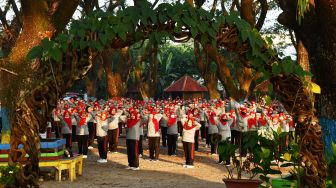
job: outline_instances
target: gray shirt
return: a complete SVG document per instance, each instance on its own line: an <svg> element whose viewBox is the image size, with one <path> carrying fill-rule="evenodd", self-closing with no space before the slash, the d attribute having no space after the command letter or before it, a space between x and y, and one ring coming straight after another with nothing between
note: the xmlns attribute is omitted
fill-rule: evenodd
<svg viewBox="0 0 336 188"><path fill-rule="evenodd" d="M139 140L140 136L140 128L141 120L140 120L131 128L127 128L126 139L137 140Z"/></svg>

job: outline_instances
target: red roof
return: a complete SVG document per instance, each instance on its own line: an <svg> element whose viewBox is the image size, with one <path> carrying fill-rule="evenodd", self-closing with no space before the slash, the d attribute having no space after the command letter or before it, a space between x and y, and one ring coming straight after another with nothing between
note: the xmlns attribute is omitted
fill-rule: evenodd
<svg viewBox="0 0 336 188"><path fill-rule="evenodd" d="M193 79L189 76L184 76L182 77L164 90L166 92L181 92L185 91L192 92L197 92L199 91L204 92L208 91L206 87L201 85L197 81Z"/></svg>

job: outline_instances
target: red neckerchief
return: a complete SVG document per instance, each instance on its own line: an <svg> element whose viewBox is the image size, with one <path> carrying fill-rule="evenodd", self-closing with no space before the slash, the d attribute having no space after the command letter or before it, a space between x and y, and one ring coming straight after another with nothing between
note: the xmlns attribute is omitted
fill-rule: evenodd
<svg viewBox="0 0 336 188"><path fill-rule="evenodd" d="M177 116L173 114L172 113L169 117L168 122L168 127L171 127L174 123L175 125L175 123L177 120ZM170 117L173 115L174 115L174 118Z"/></svg>
<svg viewBox="0 0 336 188"><path fill-rule="evenodd" d="M254 118L249 118L248 121L248 127L251 128L254 126L255 128L257 125L256 117Z"/></svg>
<svg viewBox="0 0 336 188"><path fill-rule="evenodd" d="M267 122L267 121L264 116L265 116L263 113L259 119L259 121L262 126L266 126Z"/></svg>
<svg viewBox="0 0 336 188"><path fill-rule="evenodd" d="M226 114L223 114L220 119L221 124L224 126L226 126L227 122L228 121L223 121L226 120L228 119L224 117L227 117Z"/></svg>
<svg viewBox="0 0 336 188"><path fill-rule="evenodd" d="M129 129L133 127L138 123L140 119L134 118L136 119L128 119L127 122L127 128L129 128Z"/></svg>
<svg viewBox="0 0 336 188"><path fill-rule="evenodd" d="M188 118L188 119L184 124L184 129L186 130L190 130L194 128L195 127L197 126L194 124L194 118ZM188 124L189 121L192 121L192 126L189 127Z"/></svg>
<svg viewBox="0 0 336 188"><path fill-rule="evenodd" d="M241 111L239 112L241 117L244 119L247 117L247 113L246 111L244 116Z"/></svg>
<svg viewBox="0 0 336 188"><path fill-rule="evenodd" d="M152 121L154 125L155 132L156 134L159 130L159 123L157 119L156 120L155 115L158 113L154 112L152 113L152 117L151 121Z"/></svg>
<svg viewBox="0 0 336 188"><path fill-rule="evenodd" d="M233 120L233 121L231 125L231 128L235 126L236 124L236 116L232 114L234 113L232 112L231 111L229 115Z"/></svg>
<svg viewBox="0 0 336 188"><path fill-rule="evenodd" d="M209 120L210 124L214 126L216 125L215 118L214 120L215 115L210 115Z"/></svg>
<svg viewBox="0 0 336 188"><path fill-rule="evenodd" d="M84 125L86 122L87 117L88 117L86 113L85 115L81 115L79 125L80 126Z"/></svg>
<svg viewBox="0 0 336 188"><path fill-rule="evenodd" d="M70 112L67 113L69 113L69 117L65 117L65 112L63 115L63 119L71 130L72 128L72 120Z"/></svg>

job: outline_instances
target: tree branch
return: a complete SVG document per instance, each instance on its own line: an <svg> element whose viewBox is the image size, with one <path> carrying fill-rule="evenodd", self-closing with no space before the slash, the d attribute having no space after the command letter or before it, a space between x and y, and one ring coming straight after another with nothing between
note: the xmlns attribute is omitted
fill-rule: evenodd
<svg viewBox="0 0 336 188"><path fill-rule="evenodd" d="M258 0L258 1L261 5L261 11L260 16L255 27L256 27L257 30L261 30L262 27L264 23L268 10L268 5L267 0Z"/></svg>

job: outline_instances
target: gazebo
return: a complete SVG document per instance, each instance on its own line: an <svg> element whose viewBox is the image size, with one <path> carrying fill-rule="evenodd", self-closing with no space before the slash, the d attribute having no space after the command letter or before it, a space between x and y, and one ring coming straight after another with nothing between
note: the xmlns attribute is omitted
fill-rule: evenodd
<svg viewBox="0 0 336 188"><path fill-rule="evenodd" d="M165 95L174 99L178 98L183 99L203 98L204 97L207 95L208 89L204 86L200 84L195 80L189 76L188 77L187 75L182 77L164 90Z"/></svg>

